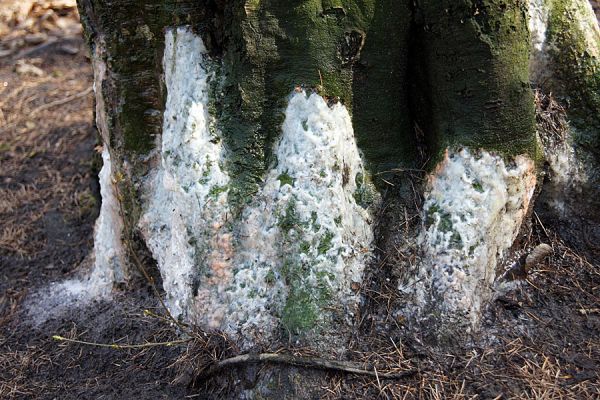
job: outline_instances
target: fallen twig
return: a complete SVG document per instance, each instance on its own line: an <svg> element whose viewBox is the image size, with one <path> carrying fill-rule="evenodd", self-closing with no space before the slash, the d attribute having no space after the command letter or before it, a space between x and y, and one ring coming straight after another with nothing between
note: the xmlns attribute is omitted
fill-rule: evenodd
<svg viewBox="0 0 600 400"><path fill-rule="evenodd" d="M240 355L219 361L209 367L200 373L194 380L195 384L219 372L228 367L233 367L245 364L254 363L272 363L285 364L316 369L340 371L354 374L371 376L376 378L399 379L414 375L416 371L412 370L397 372L384 372L376 371L374 367L365 367L363 363L347 361L331 360L313 357L305 357L274 353L262 353L260 354L248 354Z"/></svg>
<svg viewBox="0 0 600 400"><path fill-rule="evenodd" d="M55 340L63 342L67 342L85 345L97 347L110 348L119 350L124 349L134 349L151 347L164 346L168 347L187 343L193 339L191 338L180 340L171 341L163 342L152 342L140 344L118 344L114 343L110 344L89 342L73 339L66 338L55 334L52 338Z"/></svg>
<svg viewBox="0 0 600 400"><path fill-rule="evenodd" d="M60 40L56 38L52 38L36 46L30 47L23 49L18 53L11 58L15 59L21 59L41 50L45 49L60 42ZM16 48L9 53L5 55L8 56L16 52Z"/></svg>
<svg viewBox="0 0 600 400"><path fill-rule="evenodd" d="M596 313L600 313L600 308L581 308L577 311L583 315L587 315Z"/></svg>
<svg viewBox="0 0 600 400"><path fill-rule="evenodd" d="M34 115L40 112L51 108L57 106L66 104L74 100L84 97L90 93L94 88L90 86L85 90L79 93L69 96L65 98L48 103L41 106L37 108L32 111L31 115Z"/></svg>

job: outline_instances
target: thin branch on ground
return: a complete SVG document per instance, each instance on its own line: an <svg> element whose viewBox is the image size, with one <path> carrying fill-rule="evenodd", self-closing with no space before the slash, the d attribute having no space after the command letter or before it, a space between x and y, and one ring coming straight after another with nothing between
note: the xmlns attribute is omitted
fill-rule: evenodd
<svg viewBox="0 0 600 400"><path fill-rule="evenodd" d="M347 361L331 360L315 357L306 357L274 353L263 353L259 354L248 354L240 355L219 361L201 372L195 379L195 384L229 367L233 367L253 363L274 363L291 365L315 369L339 371L360 375L365 375L377 378L395 379L399 379L411 376L416 374L417 370L409 370L397 372L381 372L377 371L372 367L365 367L363 363Z"/></svg>
<svg viewBox="0 0 600 400"><path fill-rule="evenodd" d="M92 85L83 91L59 100L54 101L43 105L35 109L31 113L31 115L35 115L40 112L44 111L57 106L66 104L72 101L86 96L93 91Z"/></svg>
<svg viewBox="0 0 600 400"><path fill-rule="evenodd" d="M164 346L169 347L188 343L192 340L191 338L180 340L171 341L163 342L153 342L138 344L125 344L109 343L111 344L90 342L67 338L55 334L52 338L57 341L66 342L85 345L90 346L108 348L119 350L124 349L136 349L143 348Z"/></svg>

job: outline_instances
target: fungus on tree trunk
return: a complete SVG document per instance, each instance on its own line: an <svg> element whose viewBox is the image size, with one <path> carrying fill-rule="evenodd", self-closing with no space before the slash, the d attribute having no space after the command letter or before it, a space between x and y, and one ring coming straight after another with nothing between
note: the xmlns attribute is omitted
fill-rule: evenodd
<svg viewBox="0 0 600 400"><path fill-rule="evenodd" d="M412 322L433 321L452 332L476 328L503 271L509 268L509 258L530 215L544 160L550 164L550 179L541 193L543 215L550 219L557 215L562 223L577 217L578 237L598 237L600 231L585 220L598 221L598 139L600 111L599 32L590 7L584 0L512 2L496 0L429 0L409 1L375 0L213 1L200 4L194 1L79 0L80 11L93 57L96 85L96 118L120 203L120 221L113 215L114 238L134 243L112 260L122 260L114 279L126 281L133 272L127 261L127 251L148 249L157 262L171 313L203 328L224 330L244 347L276 341L281 332L316 348L342 351L363 310L359 288L372 284L365 276L399 245L413 248L420 255L413 267L398 266L399 288L408 301L398 312ZM529 80L565 99L569 120L567 136L554 140L535 128L535 101ZM423 196L421 222L408 232L401 224L400 209L415 208L406 195L414 183ZM413 182L399 171L426 168L424 184Z"/></svg>

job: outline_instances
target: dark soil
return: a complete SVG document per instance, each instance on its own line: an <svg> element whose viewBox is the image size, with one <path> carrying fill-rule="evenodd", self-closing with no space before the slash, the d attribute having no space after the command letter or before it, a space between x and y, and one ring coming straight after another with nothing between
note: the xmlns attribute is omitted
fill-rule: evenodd
<svg viewBox="0 0 600 400"><path fill-rule="evenodd" d="M252 366L220 375L216 380L190 385L200 358L221 358L232 353L223 350L224 342L209 348L195 340L188 346L156 346L124 350L52 340L54 335L99 344L140 344L178 340L178 335L165 318L157 300L148 287L128 289L115 293L112 300L99 301L76 308L36 326L23 306L28 296L53 282L80 274L93 247L93 226L99 210L97 135L92 122L92 71L81 36L56 34L54 44L39 47L25 46L0 60L0 399L83 399L230 398L251 386L257 375L294 371L286 367L266 368ZM365 327L361 335L353 339L349 357L375 365L381 371L391 368L416 371L414 375L400 380L375 379L333 372L320 374L319 398L483 398L516 398L571 399L600 398L600 266L589 262L571 250L534 216L534 224L522 242L525 250L542 242L552 244L554 254L529 273L524 282L492 305L482 331L475 340L442 348L426 343L426 337L409 330L389 312L399 300L393 282L369 296L381 319ZM43 70L42 76L15 72L18 59ZM393 277L386 263L375 273ZM66 99L70 100L42 110L38 107ZM75 10L66 11L63 18L76 18ZM299 392L291 393L285 398L299 398Z"/></svg>

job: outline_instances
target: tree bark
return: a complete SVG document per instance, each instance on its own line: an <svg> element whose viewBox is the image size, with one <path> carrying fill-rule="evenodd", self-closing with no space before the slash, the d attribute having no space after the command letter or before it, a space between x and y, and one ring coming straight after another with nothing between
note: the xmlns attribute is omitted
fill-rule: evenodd
<svg viewBox="0 0 600 400"><path fill-rule="evenodd" d="M365 296L383 277L376 277L379 263L390 263L404 305L393 312L414 327L434 326L437 341L478 330L482 313L501 286L512 255L522 255L519 240L530 217L536 190L541 188L544 160L550 165L549 180L543 187L538 210L547 221L558 215L562 231L594 239L598 234L598 145L599 119L598 29L584 0L512 2L496 0L419 0L415 2L385 0L197 1L82 0L78 1L95 69L96 119L110 167L102 189L120 204L106 211L121 229L121 250L108 253L97 245L97 268L105 268L109 280L131 280L133 253L145 252L156 260L169 308L174 315L204 329L224 331L245 350L276 343L297 343L342 358L349 339L369 309ZM531 81L565 99L569 130L554 140L537 118ZM398 261L397 248L408 249L416 256L410 262ZM259 384L258 392L270 396L275 394ZM566 156L568 173L560 169ZM580 225L567 227L573 217ZM416 212L417 224L407 213ZM294 386L289 373L284 380Z"/></svg>
<svg viewBox="0 0 600 400"><path fill-rule="evenodd" d="M546 182L540 198L538 210L545 222L559 230L565 240L593 259L600 257L600 218L600 191L600 146L600 32L594 12L589 2L578 0L544 2L532 1L531 31L533 36L533 48L531 64L532 78L541 93L552 94L563 108L558 124L563 128L558 131L549 127L542 128L540 132L548 165Z"/></svg>

